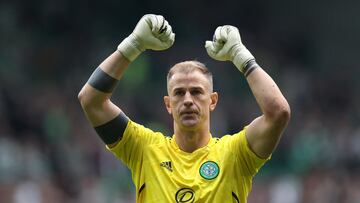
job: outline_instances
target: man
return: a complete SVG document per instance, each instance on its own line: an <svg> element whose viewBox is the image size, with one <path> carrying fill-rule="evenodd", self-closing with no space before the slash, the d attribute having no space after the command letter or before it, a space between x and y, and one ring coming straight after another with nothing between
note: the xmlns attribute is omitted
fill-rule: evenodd
<svg viewBox="0 0 360 203"><path fill-rule="evenodd" d="M132 172L132 178L136 188L136 202L240 202L244 203L251 189L252 179L259 169L269 158L276 146L289 120L290 110L288 103L271 77L257 65L253 56L242 43L237 28L230 26L221 26L216 29L213 41L207 41L205 47L210 57L223 61L230 60L245 76L263 114L257 118L241 131L233 135L226 135L220 138L213 138L210 132L210 112L215 109L218 99L218 94L213 92L212 75L202 63L195 61L186 61L177 64L170 69L167 79L167 85L168 95L163 98L167 111L173 116L174 134L172 138L144 127L127 118L121 109L110 101L110 97L117 82L121 77L130 62L147 49L158 50L164 50L172 46L175 36L170 25L161 15L146 15L139 21L132 34L122 41L115 52L102 62L92 75L79 93L79 100L87 117L109 150L126 164ZM234 110L240 109L234 106Z"/></svg>

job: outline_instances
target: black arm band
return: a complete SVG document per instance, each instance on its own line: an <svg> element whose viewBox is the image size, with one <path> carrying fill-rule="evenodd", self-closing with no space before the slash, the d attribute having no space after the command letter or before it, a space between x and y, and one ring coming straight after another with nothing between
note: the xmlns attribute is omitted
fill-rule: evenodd
<svg viewBox="0 0 360 203"><path fill-rule="evenodd" d="M114 89L115 88L118 81L118 80L112 77L105 72L99 67L92 73L87 83L96 89L103 92L107 93L111 93Z"/></svg>
<svg viewBox="0 0 360 203"><path fill-rule="evenodd" d="M256 69L258 67L259 67L255 60L256 59L253 59L249 61L245 64L244 68L244 72L243 72L246 78L251 72L252 74L252 71Z"/></svg>
<svg viewBox="0 0 360 203"><path fill-rule="evenodd" d="M129 120L124 113L120 113L119 115L112 120L102 125L95 127L95 129L97 133L105 144L109 145L121 140L127 126L127 124Z"/></svg>

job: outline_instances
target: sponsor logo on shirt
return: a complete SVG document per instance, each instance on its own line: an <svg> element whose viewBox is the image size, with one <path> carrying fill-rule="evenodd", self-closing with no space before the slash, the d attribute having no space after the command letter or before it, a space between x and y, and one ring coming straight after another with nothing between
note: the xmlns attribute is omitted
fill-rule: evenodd
<svg viewBox="0 0 360 203"><path fill-rule="evenodd" d="M195 200L195 192L190 188L182 188L180 189L176 192L175 197L176 203L193 203Z"/></svg>
<svg viewBox="0 0 360 203"><path fill-rule="evenodd" d="M161 162L160 165L162 167L164 167L170 171L173 172L172 165L171 161L163 161L165 162Z"/></svg>
<svg viewBox="0 0 360 203"><path fill-rule="evenodd" d="M203 163L200 168L199 171L200 174L204 179L209 180L215 179L218 175L220 171L219 166L213 161L207 161Z"/></svg>

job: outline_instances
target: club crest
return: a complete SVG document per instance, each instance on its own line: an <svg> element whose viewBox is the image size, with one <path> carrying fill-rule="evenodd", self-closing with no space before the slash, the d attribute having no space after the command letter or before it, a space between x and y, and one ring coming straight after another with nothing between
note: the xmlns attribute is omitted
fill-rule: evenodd
<svg viewBox="0 0 360 203"><path fill-rule="evenodd" d="M220 171L219 167L216 162L210 161L206 161L206 162L202 164L199 171L201 176L205 179L210 180L215 179L218 175Z"/></svg>

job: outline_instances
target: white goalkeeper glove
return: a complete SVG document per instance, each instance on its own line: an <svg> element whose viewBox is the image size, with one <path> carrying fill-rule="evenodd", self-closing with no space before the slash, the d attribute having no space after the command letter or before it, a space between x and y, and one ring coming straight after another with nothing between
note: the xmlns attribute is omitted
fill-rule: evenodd
<svg viewBox="0 0 360 203"><path fill-rule="evenodd" d="M246 47L242 43L238 29L236 27L229 25L225 25L223 26L219 26L216 30L212 41L206 41L205 45L208 55L212 58L216 60L223 61L228 61L226 60L232 61L237 68L244 74L246 75L246 66L249 61L254 61L254 57Z"/></svg>
<svg viewBox="0 0 360 203"><path fill-rule="evenodd" d="M174 42L175 38L175 34L172 32L172 28L162 15L147 14L142 17L131 34L120 43L117 49L119 51L130 61L135 60L141 53L147 49L156 50L164 50L172 46Z"/></svg>

